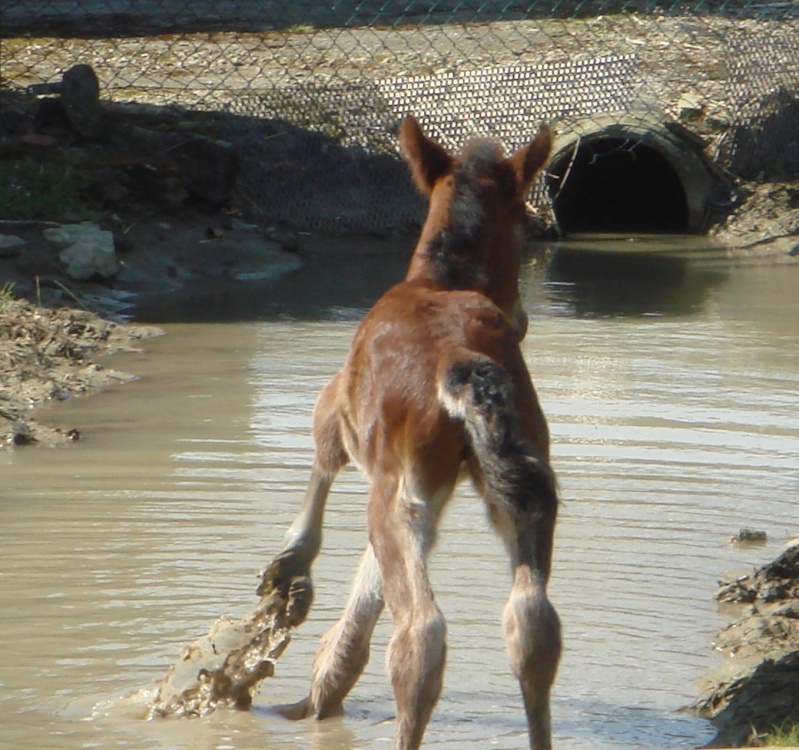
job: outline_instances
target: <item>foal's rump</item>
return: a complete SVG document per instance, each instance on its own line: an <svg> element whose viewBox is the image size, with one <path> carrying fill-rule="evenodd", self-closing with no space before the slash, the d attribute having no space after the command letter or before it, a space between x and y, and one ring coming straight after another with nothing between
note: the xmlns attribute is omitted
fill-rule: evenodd
<svg viewBox="0 0 799 750"><path fill-rule="evenodd" d="M546 465L549 457L548 428L519 346L518 334L503 312L484 295L475 291L444 290L422 284L402 282L387 293L367 317L355 337L345 390L357 396L350 405L359 411L350 421L359 425L358 450L367 467L372 463L362 449L382 435L395 455L428 464L423 456L432 449L439 455L434 465L441 468L446 453L458 464L466 454L476 456L482 469L495 475L490 457L512 453Z"/></svg>
<svg viewBox="0 0 799 750"><path fill-rule="evenodd" d="M439 382L439 398L450 416L463 422L473 452L478 463L486 497L490 504L509 511L513 514L549 515L557 502L554 476L549 466L546 455L537 455L533 445L523 436L517 405L516 388L509 372L504 366L483 355L471 354L449 363L441 374Z"/></svg>

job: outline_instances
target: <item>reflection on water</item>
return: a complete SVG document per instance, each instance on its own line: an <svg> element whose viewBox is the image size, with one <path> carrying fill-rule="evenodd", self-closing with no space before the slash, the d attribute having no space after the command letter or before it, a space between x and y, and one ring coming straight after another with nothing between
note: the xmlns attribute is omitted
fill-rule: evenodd
<svg viewBox="0 0 799 750"><path fill-rule="evenodd" d="M146 303L140 310L140 319L159 322L168 321L210 322L222 320L241 321L285 319L300 320L341 319L357 320L389 286L399 281L405 275L413 238L402 237L397 239L374 239L377 255L364 255L344 241L338 240L343 255L311 258L303 270L285 276L265 289L259 285L238 286L232 294L229 287L210 288L205 283L201 289L189 288L186 292Z"/></svg>
<svg viewBox="0 0 799 750"><path fill-rule="evenodd" d="M700 311L710 297L714 288L725 281L730 273L726 263L720 263L725 253L724 249L710 244L702 238L649 236L630 238L578 238L547 245L551 260L546 267L546 280L554 312L571 316L626 316L647 315L660 316L691 315Z"/></svg>
<svg viewBox="0 0 799 750"><path fill-rule="evenodd" d="M401 272L403 262L377 258L311 269L237 303L260 304L257 321L173 325L143 353L118 356L113 366L141 373L142 380L85 401L51 408L48 420L80 428L85 441L59 450L21 450L0 455L0 723L10 748L38 748L370 748L389 739L393 707L382 665L389 624L381 621L369 670L354 690L344 719L292 724L277 717L269 706L296 699L305 691L317 636L336 618L364 540L364 483L354 469L343 472L330 498L325 549L316 569L317 605L249 713L221 713L204 720L141 722L116 698L143 687L171 663L181 643L204 633L214 617L239 614L254 602L255 573L276 550L301 497L310 462L309 420L317 392L340 363L361 311ZM555 731L559 748L683 748L699 746L712 736L705 724L677 711L694 696L693 682L716 663L709 643L724 621L710 599L718 577L767 560L799 529L797 390L799 343L795 268L732 269L671 259L586 264L556 251L551 266L539 256L527 268L523 293L532 323L524 349L552 427L554 460L564 495L551 593L564 621L566 649L555 693ZM521 707L504 655L499 620L508 579L507 562L470 491L462 491L445 518L432 573L440 605L448 618L450 648L445 690L427 735L426 747L526 747ZM767 548L735 549L727 540L742 526L766 530L770 540ZM244 306L220 299L235 321L244 319ZM359 277L347 288L350 270Z"/></svg>

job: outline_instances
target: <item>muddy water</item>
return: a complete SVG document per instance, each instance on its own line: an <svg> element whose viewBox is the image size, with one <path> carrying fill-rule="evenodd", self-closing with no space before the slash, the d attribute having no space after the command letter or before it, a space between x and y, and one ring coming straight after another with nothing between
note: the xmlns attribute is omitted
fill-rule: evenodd
<svg viewBox="0 0 799 750"><path fill-rule="evenodd" d="M147 344L147 352L118 356L113 366L141 373L141 380L88 400L51 409L48 420L82 430L83 442L58 450L20 450L0 457L0 724L8 748L346 749L388 747L393 703L383 669L387 622L380 624L369 670L352 694L344 719L294 724L281 720L269 707L303 695L317 636L334 620L363 543L364 483L355 471L344 472L331 499L325 550L316 567L317 605L248 713L221 713L207 719L143 722L117 698L145 686L172 662L181 643L202 634L220 614L241 615L254 601L255 573L276 549L301 496L310 461L309 422L315 395L340 362L359 316L375 294L400 273L401 262L361 259L352 264L306 271L248 300L200 300L196 313L246 322L167 324L168 337ZM677 748L698 746L713 736L706 724L677 711L695 695L693 681L717 663L709 642L725 620L710 600L718 577L768 559L799 529L799 334L798 269L787 267L731 268L721 261L648 260L626 256L607 259L562 252L553 267L529 266L523 290L532 325L524 348L550 421L563 499L551 593L564 621L566 648L553 705L558 748ZM517 689L506 666L498 621L509 581L504 557L471 493L461 492L450 507L433 562L434 585L449 625L450 650L445 692L426 736L429 748L526 747ZM766 547L735 548L728 540L742 526L768 531Z"/></svg>

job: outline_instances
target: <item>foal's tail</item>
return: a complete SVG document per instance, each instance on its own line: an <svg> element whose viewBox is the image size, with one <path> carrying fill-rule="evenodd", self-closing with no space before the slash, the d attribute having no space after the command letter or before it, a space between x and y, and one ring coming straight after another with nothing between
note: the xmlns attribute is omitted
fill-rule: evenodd
<svg viewBox="0 0 799 750"><path fill-rule="evenodd" d="M513 516L523 515L532 521L539 520L553 524L557 510L557 498L555 477L547 461L536 455L521 435L513 383L507 370L490 358L472 355L468 358L450 364L440 378L439 392L442 403L451 416L463 422L482 473L486 498L489 503L510 511Z"/></svg>

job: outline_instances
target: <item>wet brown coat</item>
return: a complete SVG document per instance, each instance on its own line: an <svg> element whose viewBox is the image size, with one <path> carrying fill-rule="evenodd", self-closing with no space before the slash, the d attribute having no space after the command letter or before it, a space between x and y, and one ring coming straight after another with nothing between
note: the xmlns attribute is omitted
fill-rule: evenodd
<svg viewBox="0 0 799 750"><path fill-rule="evenodd" d="M429 200L429 212L405 280L386 292L358 327L344 366L321 393L314 418L315 466L303 506L287 535L285 551L268 567L261 590L287 585L293 576L307 577L321 544L323 510L334 476L350 459L359 465L369 479L368 527L370 540L342 618L323 639L314 664L311 693L306 700L285 710L291 717L335 715L368 660L370 635L385 603L394 619L394 633L387 652L397 708L393 750L417 749L442 687L446 627L429 584L426 564L441 512L460 478L468 474L486 499L490 518L508 549L514 581L503 619L511 664L521 684L533 750L550 749L549 694L560 654L559 621L546 596L557 502L549 460L549 434L519 344L528 327L518 292L525 193L550 152L552 134L544 127L530 144L506 158L497 144L485 141L470 142L456 159L427 137L412 118L402 122L399 141L418 187Z"/></svg>

